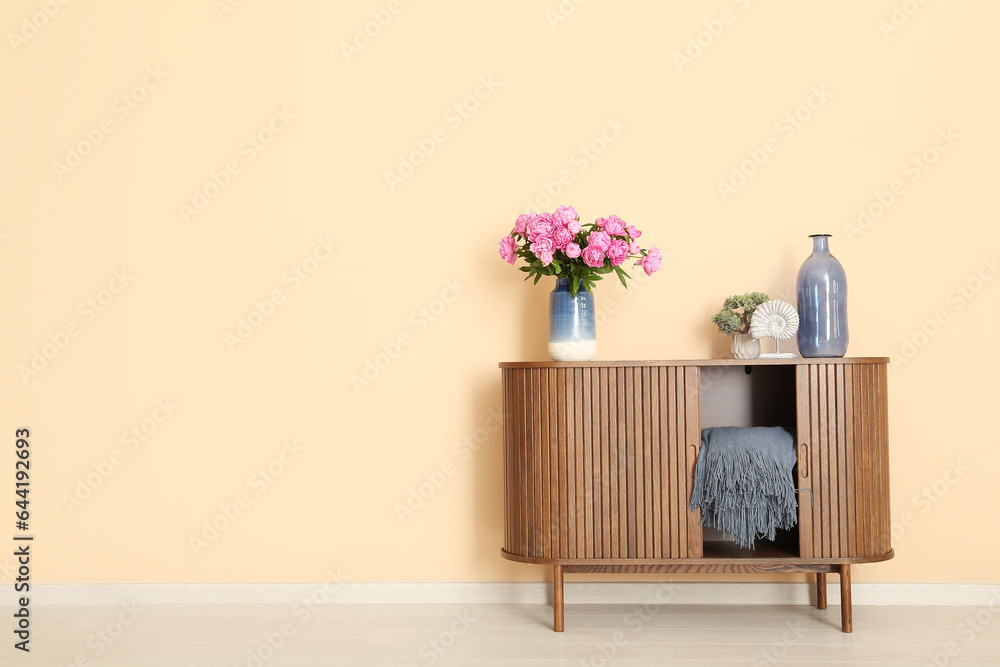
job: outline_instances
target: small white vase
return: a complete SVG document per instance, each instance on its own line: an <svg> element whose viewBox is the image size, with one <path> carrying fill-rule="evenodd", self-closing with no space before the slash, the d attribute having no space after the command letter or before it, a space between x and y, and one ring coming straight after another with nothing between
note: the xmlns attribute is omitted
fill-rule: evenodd
<svg viewBox="0 0 1000 667"><path fill-rule="evenodd" d="M760 340L754 340L751 334L746 334L738 333L733 335L732 351L733 357L737 359L756 359L760 357L761 353Z"/></svg>

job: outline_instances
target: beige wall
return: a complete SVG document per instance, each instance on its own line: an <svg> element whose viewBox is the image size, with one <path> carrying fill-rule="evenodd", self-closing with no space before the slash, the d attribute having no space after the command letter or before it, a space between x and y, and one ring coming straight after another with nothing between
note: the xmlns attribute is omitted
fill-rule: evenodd
<svg viewBox="0 0 1000 667"><path fill-rule="evenodd" d="M859 581L995 582L998 440L996 427L998 298L997 131L1000 4L992 2L624 2L214 2L147 3L11 0L3 4L0 262L2 330L5 541L13 531L13 430L26 425L32 432L31 524L36 582L311 581L335 572L357 581L508 581L541 579L545 572L501 560L501 439L495 431L500 360L545 359L547 284L532 287L496 256L497 241L532 200L547 204L546 184L590 219L616 212L667 254L663 271L626 292L600 284L599 360L724 357L728 343L707 320L728 293L757 289L790 299L809 233L828 232L850 279L851 355L893 355L890 408L895 561L859 569ZM733 168L764 148L777 149L735 192L720 193ZM445 480L411 517L396 512L428 476ZM400 182L386 180L402 158L431 141L435 150ZM345 48L375 17L387 24L354 51ZM857 225L859 206L879 212L879 196L889 204L873 221ZM351 384L371 361L370 385ZM212 519L226 529L203 535Z"/></svg>

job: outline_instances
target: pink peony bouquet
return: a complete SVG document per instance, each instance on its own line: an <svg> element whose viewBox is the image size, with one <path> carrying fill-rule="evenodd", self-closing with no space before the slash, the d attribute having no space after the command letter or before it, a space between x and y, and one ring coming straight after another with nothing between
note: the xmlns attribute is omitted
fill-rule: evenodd
<svg viewBox="0 0 1000 667"><path fill-rule="evenodd" d="M614 215L598 219L592 223L581 224L576 210L568 206L559 206L554 213L523 214L518 217L512 232L500 240L499 255L512 266L520 256L528 263L519 269L527 273L526 280L534 275L534 284L544 275L566 278L575 297L581 285L590 293L595 282L602 279L603 275L614 272L627 289L626 278L631 278L620 266L630 258L649 275L661 269L662 253L658 248L642 249L637 240L643 232Z"/></svg>

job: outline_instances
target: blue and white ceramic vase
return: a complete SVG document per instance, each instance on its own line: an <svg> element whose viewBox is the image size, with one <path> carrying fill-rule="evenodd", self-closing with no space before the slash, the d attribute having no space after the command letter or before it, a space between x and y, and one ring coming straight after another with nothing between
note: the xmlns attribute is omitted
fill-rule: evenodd
<svg viewBox="0 0 1000 667"><path fill-rule="evenodd" d="M593 296L582 287L574 298L571 291L569 280L565 278L557 278L555 287L550 294L550 323L548 348L550 357L556 361L588 361L594 358L596 351L596 329Z"/></svg>
<svg viewBox="0 0 1000 667"><path fill-rule="evenodd" d="M797 336L798 349L801 355L808 358L845 357L849 340L847 314L847 284L845 271L840 262L830 254L828 242L829 234L810 235L813 241L813 251L800 268L797 278L797 302L800 321Z"/></svg>

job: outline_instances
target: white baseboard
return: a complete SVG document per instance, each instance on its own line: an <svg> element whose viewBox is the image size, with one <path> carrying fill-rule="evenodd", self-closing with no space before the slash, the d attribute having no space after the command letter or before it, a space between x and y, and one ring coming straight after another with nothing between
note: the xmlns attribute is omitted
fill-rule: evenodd
<svg viewBox="0 0 1000 667"><path fill-rule="evenodd" d="M551 604L551 585L543 583L330 583L207 584L32 584L32 602L37 605L115 605L125 602L144 604L295 604L310 601L314 604L411 604L415 603L466 604L488 603ZM807 605L814 602L814 586L806 583L582 583L567 582L565 586L566 604L638 604L656 600L671 604ZM983 606L1000 599L1000 584L853 583L852 588L853 605L943 606ZM839 582L831 575L828 581L828 602L839 606Z"/></svg>

